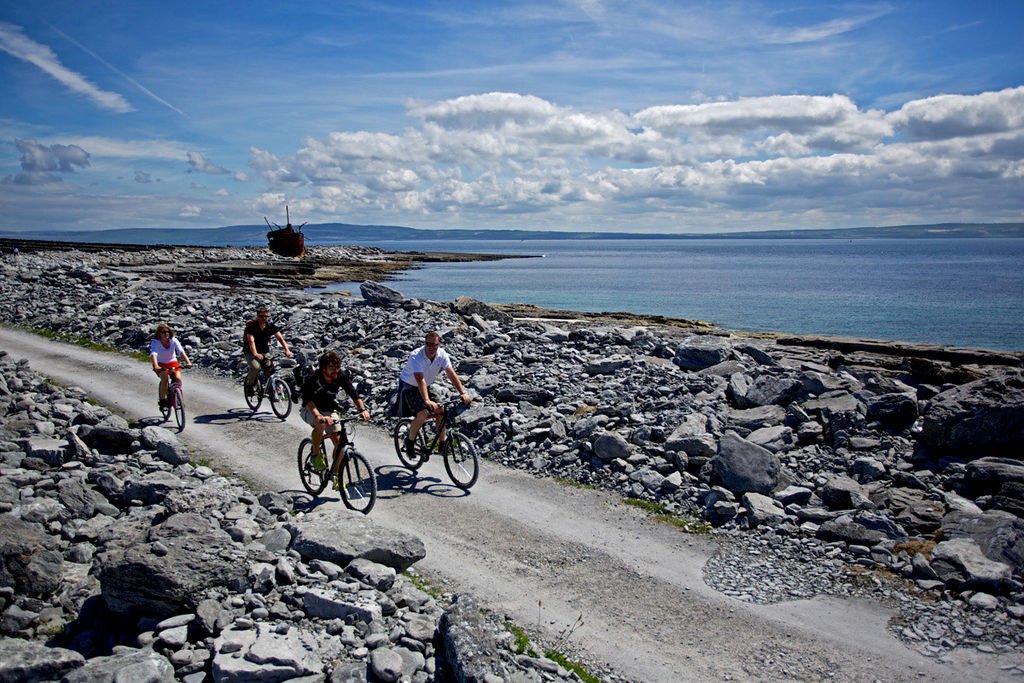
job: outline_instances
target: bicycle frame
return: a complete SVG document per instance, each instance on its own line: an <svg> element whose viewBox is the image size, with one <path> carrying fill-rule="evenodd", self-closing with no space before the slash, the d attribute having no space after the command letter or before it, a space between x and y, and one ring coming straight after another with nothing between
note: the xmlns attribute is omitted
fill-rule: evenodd
<svg viewBox="0 0 1024 683"><path fill-rule="evenodd" d="M455 416L465 407L461 400L453 400L442 404L442 411L440 416L429 415L428 420L434 420L435 431L431 439L428 440L428 445L431 452L440 452L441 434L446 433L450 427L456 426ZM426 425L426 421L422 427Z"/></svg>

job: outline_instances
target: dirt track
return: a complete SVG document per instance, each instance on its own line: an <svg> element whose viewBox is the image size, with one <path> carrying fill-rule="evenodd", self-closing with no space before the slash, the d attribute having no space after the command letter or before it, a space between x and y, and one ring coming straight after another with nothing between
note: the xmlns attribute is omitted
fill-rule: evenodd
<svg viewBox="0 0 1024 683"><path fill-rule="evenodd" d="M653 521L605 493L566 487L485 462L479 482L467 496L449 484L441 463L432 461L415 477L398 465L389 438L374 427L359 428L356 441L377 471L381 495L371 517L377 522L418 535L427 544L427 558L416 566L450 591L472 591L482 603L566 651L577 652L598 669L606 667L633 681L803 680L876 681L1001 681L1003 660L974 651L960 653L941 663L908 650L884 628L891 613L874 602L820 598L761 607L725 597L704 585L702 565L715 550L715 537L689 535ZM259 490L296 490L295 447L307 431L295 413L283 424L265 408L253 417L243 403L238 385L190 372L185 379L189 424L181 437L196 455L220 471L237 473ZM134 420L155 420L155 380L147 365L123 356L94 352L0 327L0 348L17 358L28 358L33 369L63 384L81 386L98 401ZM330 496L322 504L341 505Z"/></svg>

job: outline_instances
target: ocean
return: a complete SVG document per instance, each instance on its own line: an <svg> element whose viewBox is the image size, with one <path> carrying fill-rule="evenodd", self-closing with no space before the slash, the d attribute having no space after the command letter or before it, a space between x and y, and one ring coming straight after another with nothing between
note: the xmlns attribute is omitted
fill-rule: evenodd
<svg viewBox="0 0 1024 683"><path fill-rule="evenodd" d="M710 321L725 329L865 338L1009 351L1024 351L1024 239L884 239L842 239L542 240L442 240L365 242L385 249L523 254L541 257L487 262L430 264L401 275L389 284L408 297L447 301L463 295L494 303L526 303L548 308L596 312L624 311ZM358 283L339 283L328 289L358 291Z"/></svg>

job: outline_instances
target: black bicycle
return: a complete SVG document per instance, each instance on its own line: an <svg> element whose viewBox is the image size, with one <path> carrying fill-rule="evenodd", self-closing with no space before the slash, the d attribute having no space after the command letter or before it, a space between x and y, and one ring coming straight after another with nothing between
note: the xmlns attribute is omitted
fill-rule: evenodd
<svg viewBox="0 0 1024 683"><path fill-rule="evenodd" d="M406 440L412 418L400 418L393 428L393 438L396 454L404 466L411 470L416 471L424 464L431 454L437 452L442 454L446 471L454 484L459 488L467 490L475 484L479 475L479 459L475 445L457 426L456 417L467 408L460 399L443 404L443 412L439 423L429 417L417 434L414 452L410 455L406 449ZM446 437L444 441L440 440L440 433L445 433Z"/></svg>
<svg viewBox="0 0 1024 683"><path fill-rule="evenodd" d="M276 366L271 356L265 355L261 365L261 373L251 394L243 389L246 403L254 413L259 408L264 398L268 398L274 414L282 420L286 419L292 410L292 399L291 390L287 382L276 374Z"/></svg>
<svg viewBox="0 0 1024 683"><path fill-rule="evenodd" d="M173 411L179 434L184 428L186 423L185 418L185 407L183 395L182 383L171 373L167 369L163 369L161 374L168 374L168 390L165 402L162 403L160 408L162 417L165 422L169 419Z"/></svg>
<svg viewBox="0 0 1024 683"><path fill-rule="evenodd" d="M349 418L341 418L335 414L334 430L326 430L318 453L313 453L311 438L306 438L299 444L297 461L300 477L305 489L313 496L319 496L333 477L333 467L328 466L326 441L336 434L331 465L341 459L338 465L335 485L346 507L367 515L375 504L377 493L376 477L366 458L354 447L352 430L348 424Z"/></svg>

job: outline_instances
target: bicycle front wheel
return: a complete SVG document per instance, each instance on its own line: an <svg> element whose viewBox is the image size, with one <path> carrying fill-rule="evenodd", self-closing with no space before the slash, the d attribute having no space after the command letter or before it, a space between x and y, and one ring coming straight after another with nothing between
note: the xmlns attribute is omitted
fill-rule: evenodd
<svg viewBox="0 0 1024 683"><path fill-rule="evenodd" d="M350 509L367 515L374 506L377 494L376 478L374 473L365 457L351 446L346 446L344 450L343 461L338 474L338 486L343 503Z"/></svg>
<svg viewBox="0 0 1024 683"><path fill-rule="evenodd" d="M271 378L268 388L269 392L269 400L273 411L276 416L283 420L287 418L290 413L292 407L290 389L284 380L276 376Z"/></svg>
<svg viewBox="0 0 1024 683"><path fill-rule="evenodd" d="M170 400L171 396L170 390L168 393L163 403L160 404L160 411L163 421L166 422L170 417L172 409Z"/></svg>
<svg viewBox="0 0 1024 683"><path fill-rule="evenodd" d="M313 496L318 496L326 487L330 479L330 471L327 461L326 447L323 440L320 445L319 462L316 462L312 450L312 439L306 438L300 443L297 454L297 463L301 481L305 489Z"/></svg>
<svg viewBox="0 0 1024 683"><path fill-rule="evenodd" d="M476 448L473 442L460 433L450 430L445 443L444 452L444 463L446 471L453 482L459 489L468 490L476 483L479 473L479 460Z"/></svg>
<svg viewBox="0 0 1024 683"><path fill-rule="evenodd" d="M185 406L183 396L183 392L180 385L174 385L170 391L170 401L174 414L179 434L185 427Z"/></svg>
<svg viewBox="0 0 1024 683"><path fill-rule="evenodd" d="M413 471L418 470L423 463L422 454L427 452L427 446L425 432L422 428L417 436L417 443L412 455L406 450L406 445L411 419L399 419L393 430L393 439L395 451L401 463L407 468Z"/></svg>

